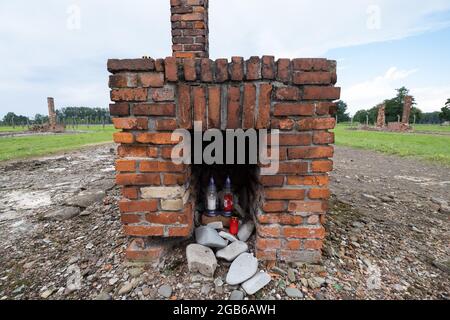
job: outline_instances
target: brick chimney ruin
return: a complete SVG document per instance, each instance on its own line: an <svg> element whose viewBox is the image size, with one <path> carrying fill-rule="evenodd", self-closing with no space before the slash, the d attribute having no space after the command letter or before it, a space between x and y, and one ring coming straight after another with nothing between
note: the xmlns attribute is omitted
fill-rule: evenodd
<svg viewBox="0 0 450 320"><path fill-rule="evenodd" d="M168 244L191 237L195 224L197 193L192 185L193 165L172 163L171 153L176 142L171 140L171 134L176 128L193 129L193 121L203 121L204 129L280 129L280 168L276 175L258 176L262 200L254 214L256 225L256 254L259 259L315 263L320 261L325 231L324 227L330 194L328 173L333 170L334 135L336 103L340 96L340 88L336 87L336 62L322 58L276 59L271 56L209 60L208 31L208 0L171 0L173 55L162 59L112 59L108 61L112 104L110 110L115 127L121 131L113 134L118 147L117 171L116 182L122 189L123 199L119 203L124 233L132 239L126 255L129 260L153 261L162 255Z"/></svg>

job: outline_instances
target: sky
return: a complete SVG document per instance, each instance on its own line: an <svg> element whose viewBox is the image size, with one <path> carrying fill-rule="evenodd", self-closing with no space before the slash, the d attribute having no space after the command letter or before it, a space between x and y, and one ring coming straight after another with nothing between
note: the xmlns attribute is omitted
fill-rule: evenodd
<svg viewBox="0 0 450 320"><path fill-rule="evenodd" d="M352 114L361 109L368 109L388 98L394 97L396 88L407 86L415 98L419 108L425 112L436 111L443 107L450 95L450 0L344 0L340 1L320 0L210 0L210 57L214 59L234 56L273 55L277 58L322 57L338 61L338 86L342 87L342 99L347 103ZM46 97L53 95L57 108L73 106L108 107L109 102L107 58L138 58L145 55L155 58L171 56L170 13L169 0L68 0L13 1L0 0L0 97L0 119L8 112L30 116L47 113Z"/></svg>

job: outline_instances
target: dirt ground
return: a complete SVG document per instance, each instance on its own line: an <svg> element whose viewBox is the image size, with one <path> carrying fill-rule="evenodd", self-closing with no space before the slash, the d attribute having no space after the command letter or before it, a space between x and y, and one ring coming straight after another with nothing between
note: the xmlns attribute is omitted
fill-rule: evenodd
<svg viewBox="0 0 450 320"><path fill-rule="evenodd" d="M183 244L157 265L143 267L123 262L123 252L128 241L122 234L117 202L120 197L118 188L114 186L114 145L104 145L50 157L0 164L0 299L162 299L157 290L164 284L170 286L172 299L228 299L235 288L223 283L228 266L221 262L214 279L188 273ZM446 209L450 199L450 169L433 164L366 151L337 147L335 159L335 171L332 175L332 198L327 225L328 235L324 251L323 264L314 266L281 264L269 270L274 280L261 291L247 299L289 299L285 292L286 287L296 287L302 291L303 299L448 299L450 284L449 214ZM261 269L270 268L261 264Z"/></svg>

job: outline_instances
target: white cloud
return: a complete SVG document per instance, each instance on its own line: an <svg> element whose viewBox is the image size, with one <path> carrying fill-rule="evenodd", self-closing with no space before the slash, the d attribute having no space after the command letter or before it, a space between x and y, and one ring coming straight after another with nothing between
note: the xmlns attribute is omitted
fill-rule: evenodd
<svg viewBox="0 0 450 320"><path fill-rule="evenodd" d="M108 96L106 62L107 58L128 58L144 56L163 57L171 54L169 0L49 0L33 1L0 1L0 60L2 64L0 75L0 94L2 98L0 117L8 111L31 115L46 112L45 97L54 95L58 106L84 104L107 107ZM450 2L446 0L430 0L425 2L418 0L350 0L342 1L316 0L282 0L272 1L250 0L210 0L210 37L212 58L269 54L283 57L323 56L329 49L400 38L441 27L443 22L429 19L430 15L450 9ZM77 4L81 10L81 30L71 30L67 28L68 8ZM368 15L367 10L371 4L380 8L380 29L367 28ZM404 76L398 71L392 77Z"/></svg>
<svg viewBox="0 0 450 320"><path fill-rule="evenodd" d="M405 83L405 79L419 71L417 69L409 70L400 70L396 67L392 67L387 70L385 74L377 77L371 80L359 83L343 88L341 98L349 105L349 110L352 114L361 109L368 109L382 102L386 99L390 99L396 95L396 89L402 87ZM407 87L415 98L418 108L425 112L435 111L441 108L450 96L450 86L426 87L420 87L412 85L407 85Z"/></svg>

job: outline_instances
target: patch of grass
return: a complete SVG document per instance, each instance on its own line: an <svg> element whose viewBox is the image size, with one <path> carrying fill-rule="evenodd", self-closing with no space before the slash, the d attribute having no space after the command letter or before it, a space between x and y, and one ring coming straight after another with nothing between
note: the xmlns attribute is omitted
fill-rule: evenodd
<svg viewBox="0 0 450 320"><path fill-rule="evenodd" d="M414 125L413 127L415 131L436 132L446 132L450 133L450 126L432 125L428 125L424 124L422 125Z"/></svg>
<svg viewBox="0 0 450 320"><path fill-rule="evenodd" d="M335 130L336 138L336 144L339 145L357 148L373 150L401 156L412 156L427 160L435 161L450 166L450 136L442 135L403 133L397 133L355 130L348 130L348 125L338 125Z"/></svg>
<svg viewBox="0 0 450 320"><path fill-rule="evenodd" d="M114 126L105 126L105 129L101 125L97 126L81 126L76 129L80 131L87 131L84 133L71 133L51 135L39 135L19 137L10 137L0 138L0 161L46 155L53 154L62 151L72 150L92 144L112 142L112 136L115 131ZM68 130L72 130L70 127Z"/></svg>

